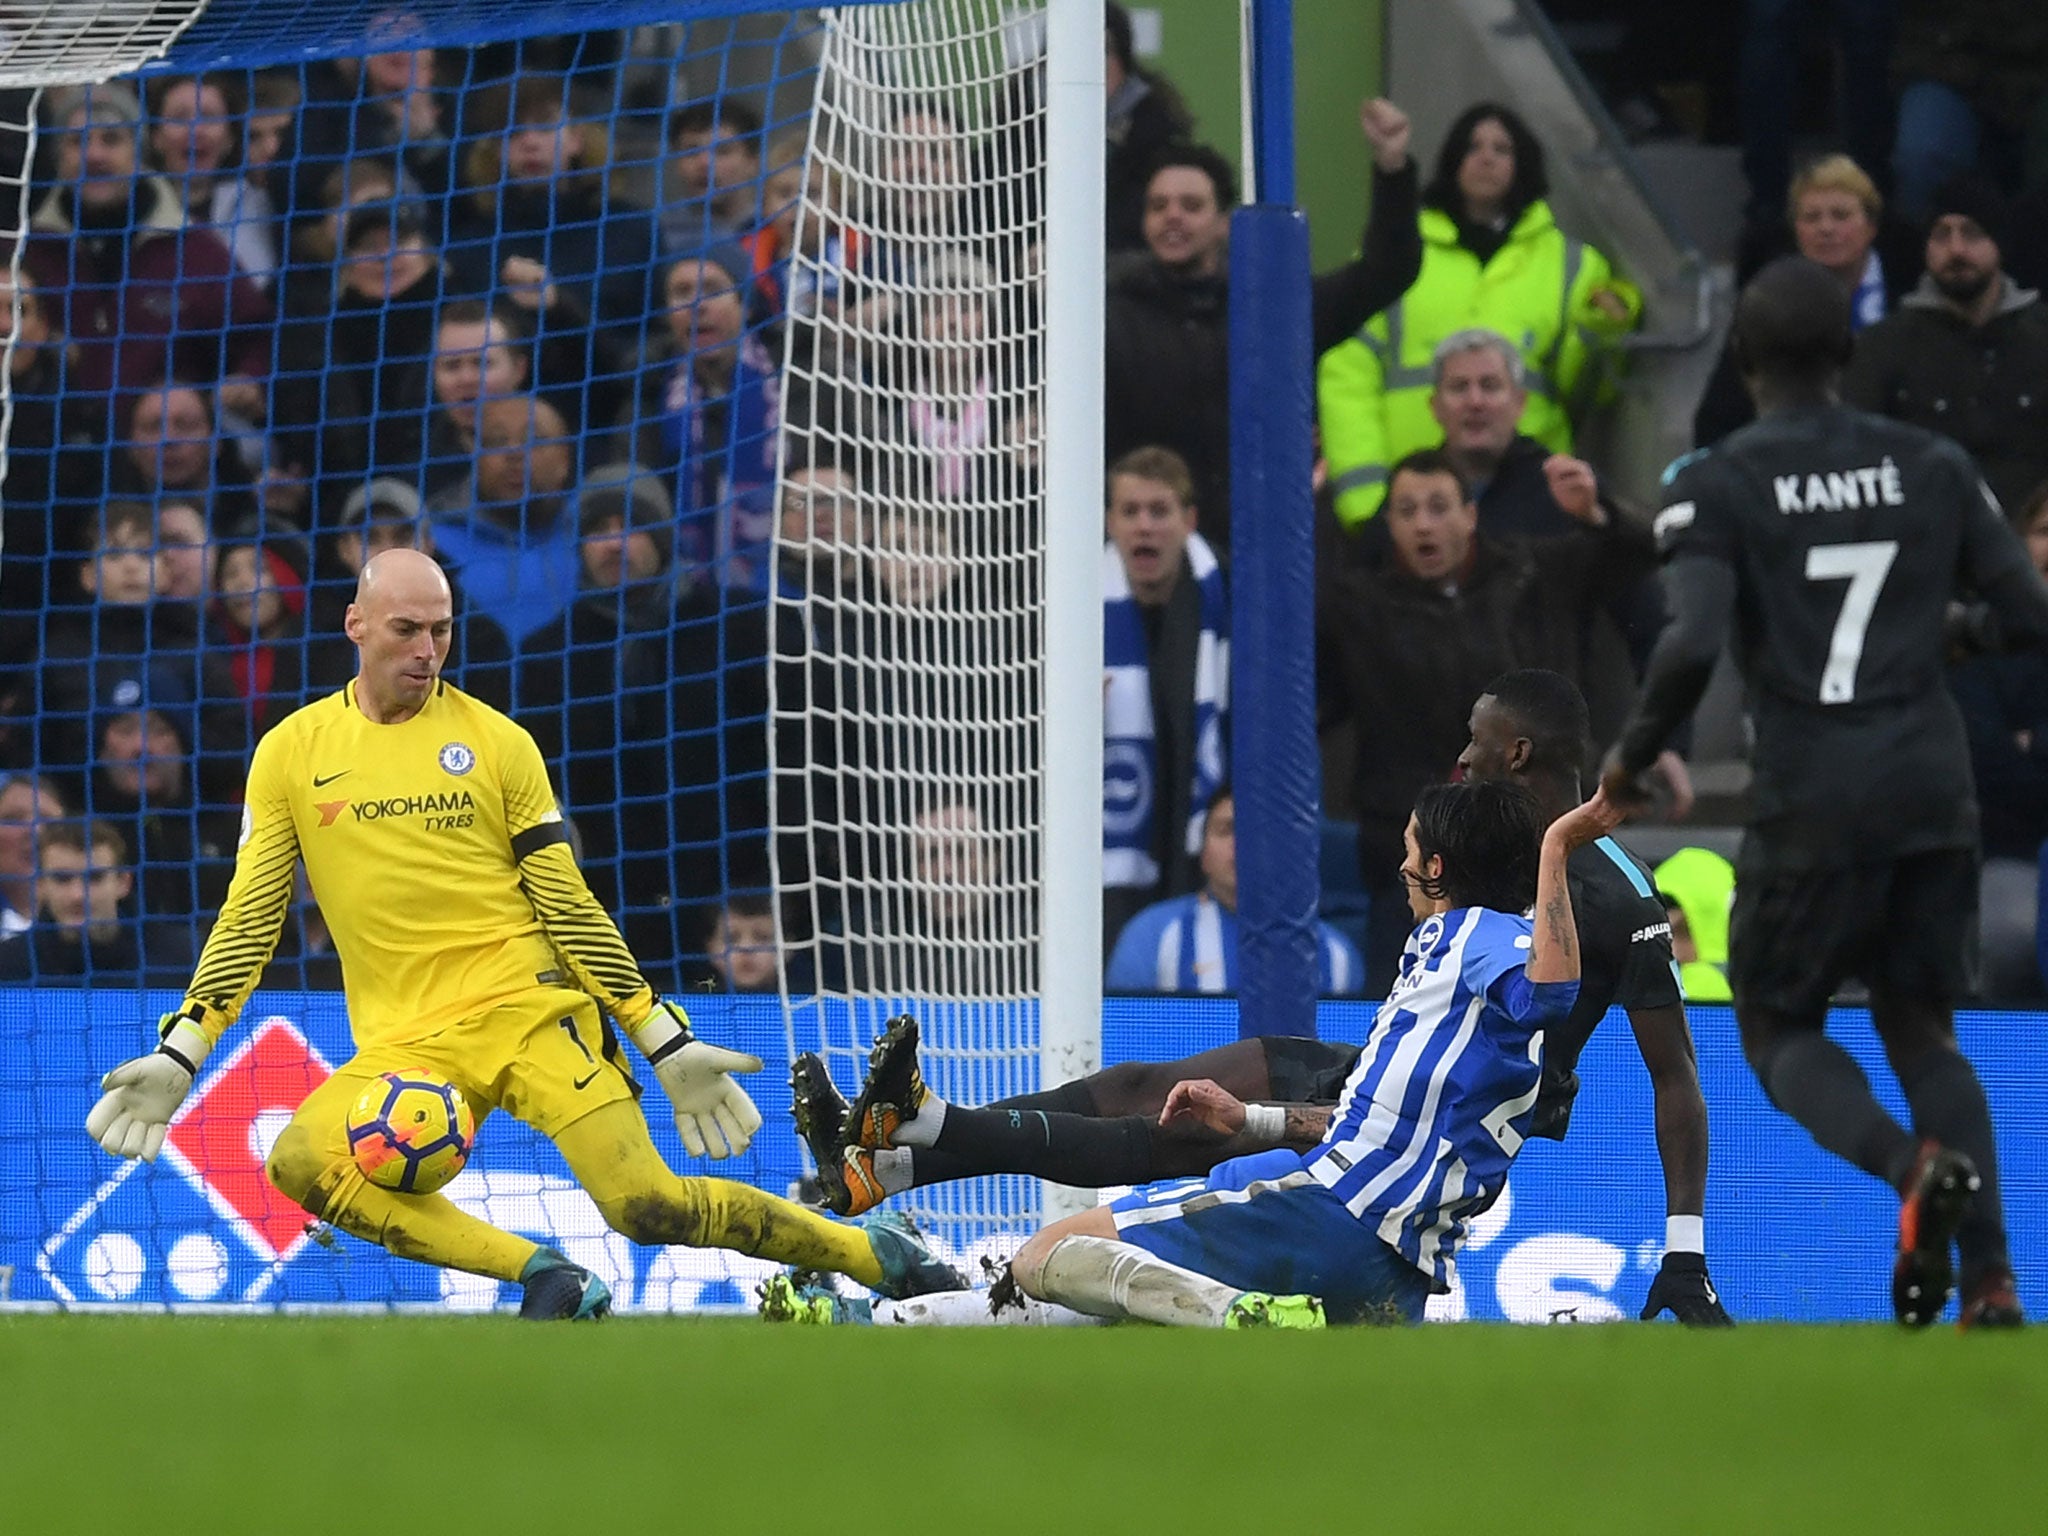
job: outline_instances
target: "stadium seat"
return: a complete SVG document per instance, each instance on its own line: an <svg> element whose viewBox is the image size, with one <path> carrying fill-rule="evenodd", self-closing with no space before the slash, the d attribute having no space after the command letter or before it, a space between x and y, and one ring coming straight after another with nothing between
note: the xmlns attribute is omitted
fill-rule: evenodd
<svg viewBox="0 0 2048 1536"><path fill-rule="evenodd" d="M1358 864L1356 823L1323 817L1320 824L1320 916L1363 951L1371 903L1361 880Z"/></svg>

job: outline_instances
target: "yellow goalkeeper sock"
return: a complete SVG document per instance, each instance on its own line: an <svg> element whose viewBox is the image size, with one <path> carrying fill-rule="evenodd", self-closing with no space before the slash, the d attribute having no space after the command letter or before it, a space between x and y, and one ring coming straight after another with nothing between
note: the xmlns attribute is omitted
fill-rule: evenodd
<svg viewBox="0 0 2048 1536"><path fill-rule="evenodd" d="M396 1256L518 1283L539 1245L507 1232L468 1214L445 1195L398 1194L369 1182L351 1157L341 1157L313 1177L305 1190L285 1192L338 1228L383 1247Z"/></svg>
<svg viewBox="0 0 2048 1536"><path fill-rule="evenodd" d="M654 1148L638 1105L623 1101L605 1106L557 1131L553 1139L578 1181L598 1205L610 1225L637 1243L722 1248L787 1264L838 1272L871 1287L882 1282L882 1270L866 1232L727 1178L681 1177L668 1168Z"/></svg>

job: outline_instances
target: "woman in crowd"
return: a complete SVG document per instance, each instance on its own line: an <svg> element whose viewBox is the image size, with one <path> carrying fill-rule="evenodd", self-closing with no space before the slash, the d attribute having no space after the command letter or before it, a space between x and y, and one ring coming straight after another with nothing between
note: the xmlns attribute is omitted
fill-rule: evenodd
<svg viewBox="0 0 2048 1536"><path fill-rule="evenodd" d="M902 393L900 437L918 450L927 463L933 492L943 500L966 500L980 483L982 462L990 457L998 406L994 390L995 362L987 345L989 295L997 289L995 275L985 263L961 251L942 251L925 264L922 288L915 301L914 331Z"/></svg>
<svg viewBox="0 0 2048 1536"><path fill-rule="evenodd" d="M248 103L240 81L224 73L190 78L158 77L149 82L147 150L152 165L166 176L182 199L190 225L211 228L230 250L237 269L266 291L274 285L280 258L276 211L268 187L244 170Z"/></svg>
<svg viewBox="0 0 2048 1536"><path fill-rule="evenodd" d="M1883 198L1869 176L1846 154L1831 154L1813 162L1792 180L1788 202L1791 231L1798 253L1829 269L1852 294L1851 324L1858 332L1884 318L1911 284L1912 271L1918 264L1909 253L1888 252ZM1703 396L1694 419L1695 446L1708 447L1755 419L1755 412L1733 357L1732 337ZM1902 244L1909 249L1916 237L1907 230Z"/></svg>
<svg viewBox="0 0 2048 1536"><path fill-rule="evenodd" d="M428 379L432 410L426 419L424 493L431 497L467 481L478 444L478 411L491 400L537 393L547 399L572 433L580 421L574 410L582 399L580 390L547 388L549 379L576 379L575 365L583 350L562 328L552 328L548 337L536 345L525 310L512 303L462 297L441 303L433 333Z"/></svg>
<svg viewBox="0 0 2048 1536"><path fill-rule="evenodd" d="M1431 357L1437 344L1456 331L1482 326L1516 340L1523 354L1528 400L1520 430L1558 452L1571 452L1576 423L1597 393L1616 343L1641 320L1641 297L1600 251L1560 230L1549 206L1543 149L1522 119L1506 106L1485 101L1467 109L1451 126L1421 200L1422 273L1400 301L1370 321L1361 336L1324 354L1317 373L1320 425L1340 520L1353 527L1375 514L1385 493L1386 466L1443 438L1429 407Z"/></svg>

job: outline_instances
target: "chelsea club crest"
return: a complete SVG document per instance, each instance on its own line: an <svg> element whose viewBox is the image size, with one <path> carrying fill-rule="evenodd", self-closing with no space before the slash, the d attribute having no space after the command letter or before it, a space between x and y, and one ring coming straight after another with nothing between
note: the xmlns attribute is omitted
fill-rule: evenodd
<svg viewBox="0 0 2048 1536"><path fill-rule="evenodd" d="M464 776L475 766L475 754L468 745L458 742L450 742L442 747L438 755L439 764L444 771L453 776Z"/></svg>

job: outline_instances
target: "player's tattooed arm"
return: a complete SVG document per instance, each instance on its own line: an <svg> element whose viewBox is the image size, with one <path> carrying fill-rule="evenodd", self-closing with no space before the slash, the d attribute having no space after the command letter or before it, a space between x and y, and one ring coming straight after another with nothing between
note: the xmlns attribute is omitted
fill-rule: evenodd
<svg viewBox="0 0 2048 1536"><path fill-rule="evenodd" d="M1580 978L1579 949L1567 878L1567 864L1572 853L1620 825L1621 813L1603 790L1588 802L1569 811L1550 826L1543 837L1539 858L1535 923L1525 975L1531 984L1575 982Z"/></svg>
<svg viewBox="0 0 2048 1536"><path fill-rule="evenodd" d="M1314 1147L1326 1136L1332 1112L1329 1106L1305 1105L1246 1104L1209 1079L1183 1081L1172 1088L1158 1122L1167 1129L1226 1135L1249 1151L1277 1146Z"/></svg>
<svg viewBox="0 0 2048 1536"><path fill-rule="evenodd" d="M1296 1148L1306 1148L1319 1145L1328 1133L1333 1113L1333 1106L1304 1105L1279 1105L1285 1118L1281 1144Z"/></svg>
<svg viewBox="0 0 2048 1536"><path fill-rule="evenodd" d="M1559 883L1556 889L1546 893L1544 919L1551 945L1555 948L1561 959L1575 975L1579 967L1575 922L1569 898L1568 886Z"/></svg>

